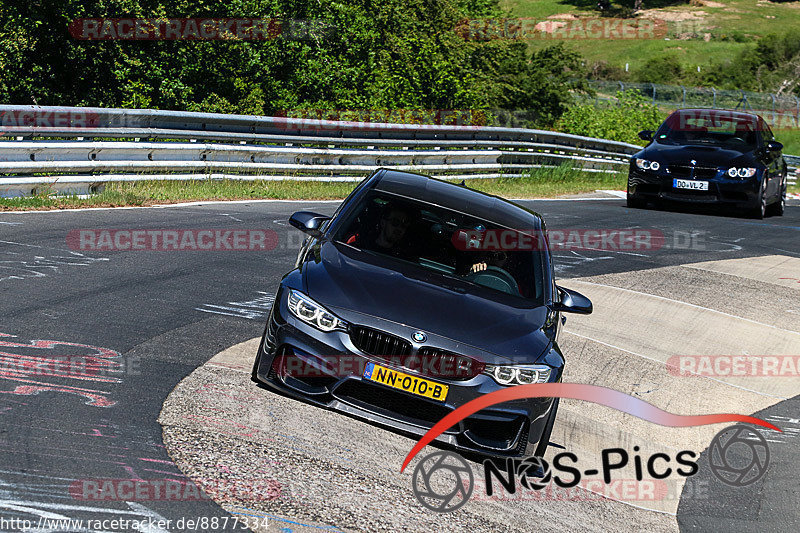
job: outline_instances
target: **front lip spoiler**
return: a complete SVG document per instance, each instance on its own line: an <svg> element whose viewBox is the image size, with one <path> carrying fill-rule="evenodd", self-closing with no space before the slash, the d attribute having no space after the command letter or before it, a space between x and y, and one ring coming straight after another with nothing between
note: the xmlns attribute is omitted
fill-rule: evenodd
<svg viewBox="0 0 800 533"><path fill-rule="evenodd" d="M346 413L350 415L368 420L374 423L384 425L409 433L421 436L425 434L430 428L425 428L391 418L388 418L335 399L328 404L329 408ZM459 447L455 434L454 435L444 433L434 440L446 443L454 447Z"/></svg>

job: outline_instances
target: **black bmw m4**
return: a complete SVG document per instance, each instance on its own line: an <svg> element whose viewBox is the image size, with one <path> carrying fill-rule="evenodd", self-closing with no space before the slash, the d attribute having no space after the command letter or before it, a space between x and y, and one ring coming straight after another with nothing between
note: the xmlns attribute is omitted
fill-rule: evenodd
<svg viewBox="0 0 800 533"><path fill-rule="evenodd" d="M307 234L295 267L280 282L253 368L254 381L312 403L412 435L422 435L449 412L471 400L501 388L534 383L561 382L565 359L558 344L563 312L592 313L592 302L578 293L556 286L542 218L537 214L505 200L458 185L417 174L380 169L364 180L330 217L307 212L294 213L289 223ZM544 455L558 407L558 399L538 398L503 403L475 413L440 436L438 440L457 449L492 456Z"/></svg>
<svg viewBox="0 0 800 533"><path fill-rule="evenodd" d="M628 178L627 203L629 207L645 207L648 202L660 204L666 201L699 204L715 204L730 207L757 218L762 218L770 212L778 216L784 213L787 188L787 165L781 154L782 144L776 141L769 127L760 116L744 112L710 109L681 109L671 114L656 132L641 131L639 137L651 142L642 150L631 157Z"/></svg>

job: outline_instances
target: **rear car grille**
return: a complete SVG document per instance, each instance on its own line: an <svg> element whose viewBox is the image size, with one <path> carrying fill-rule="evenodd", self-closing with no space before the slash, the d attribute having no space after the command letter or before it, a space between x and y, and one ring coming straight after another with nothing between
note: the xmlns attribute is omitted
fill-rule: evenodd
<svg viewBox="0 0 800 533"><path fill-rule="evenodd" d="M380 357L390 356L409 355L411 352L411 343L399 337L374 329L361 326L352 326L350 329L350 338L354 345L360 350L366 353Z"/></svg>
<svg viewBox="0 0 800 533"><path fill-rule="evenodd" d="M685 178L692 177L700 179L711 179L717 176L718 170L717 168L709 167L696 167L685 165L668 165L667 170L671 176L679 178Z"/></svg>

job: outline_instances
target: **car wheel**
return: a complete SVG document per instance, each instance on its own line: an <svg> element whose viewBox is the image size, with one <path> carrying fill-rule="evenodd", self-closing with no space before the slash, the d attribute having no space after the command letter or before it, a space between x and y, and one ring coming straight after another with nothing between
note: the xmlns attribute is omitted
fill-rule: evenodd
<svg viewBox="0 0 800 533"><path fill-rule="evenodd" d="M559 404L559 399L555 398L545 427L536 449L534 456L539 457L543 457L547 449Z"/></svg>
<svg viewBox="0 0 800 533"><path fill-rule="evenodd" d="M626 204L628 208L642 208L646 207L646 201L643 200L633 195L628 194L626 200Z"/></svg>
<svg viewBox="0 0 800 533"><path fill-rule="evenodd" d="M771 213L777 216L783 216L785 211L785 207L787 192L785 186L782 191L779 199L776 203L771 206Z"/></svg>
<svg viewBox="0 0 800 533"><path fill-rule="evenodd" d="M761 219L765 218L767 211L767 199L763 188L759 193L758 202L758 206L752 211L752 216L757 219Z"/></svg>
<svg viewBox="0 0 800 533"><path fill-rule="evenodd" d="M257 372L260 361L262 354L269 323L268 321L266 326L260 342L251 373L251 381L258 383L261 383L257 376Z"/></svg>

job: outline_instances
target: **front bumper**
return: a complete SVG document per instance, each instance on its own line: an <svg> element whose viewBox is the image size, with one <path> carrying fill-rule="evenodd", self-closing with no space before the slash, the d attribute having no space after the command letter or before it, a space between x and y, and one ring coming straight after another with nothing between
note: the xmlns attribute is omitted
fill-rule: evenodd
<svg viewBox="0 0 800 533"><path fill-rule="evenodd" d="M663 169L656 172L642 170L633 166L629 169L628 184L628 194L634 198L653 201L671 201L698 204L719 204L746 209L756 208L759 204L760 171L750 178L731 178L720 169L714 176L698 177L681 177L670 175ZM708 190L694 190L678 189L673 186L675 178L685 180L706 181L710 184Z"/></svg>
<svg viewBox="0 0 800 533"><path fill-rule="evenodd" d="M437 422L458 407L487 393L503 388L490 377L482 374L466 379L422 378L448 385L449 391L444 402L432 400L363 379L364 366L369 362L410 374L414 372L360 351L353 343L346 331L321 332L289 315L280 297L270 315L262 344L253 371L254 378L269 387L318 406L348 414L407 434L422 436ZM536 398L507 402L475 413L443 433L436 439L459 450L487 455L519 457L533 454L545 429L553 402L553 398ZM553 379L560 379L560 372L554 373Z"/></svg>

